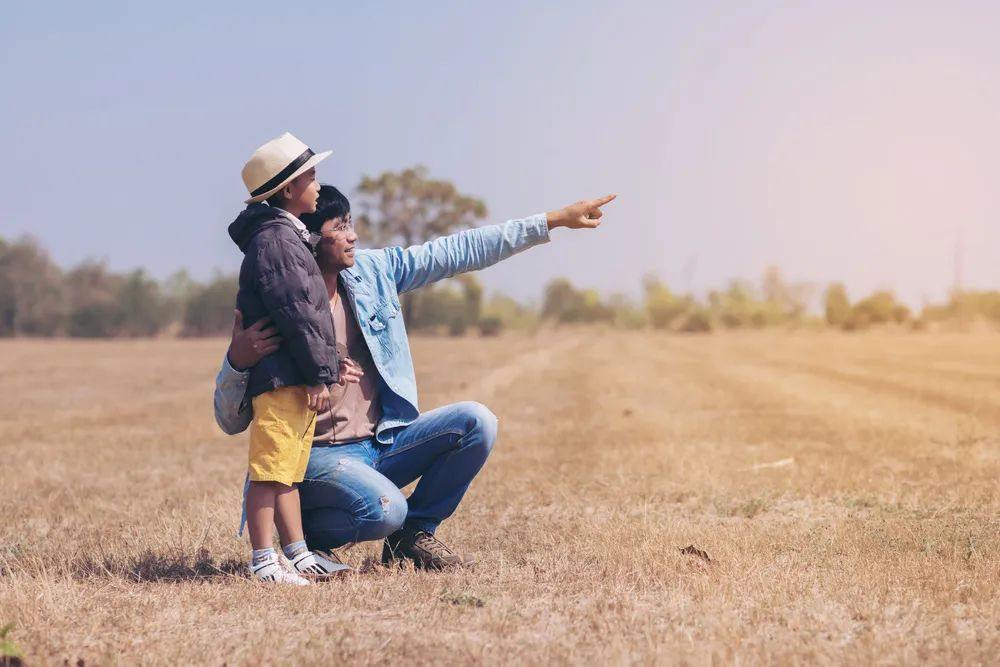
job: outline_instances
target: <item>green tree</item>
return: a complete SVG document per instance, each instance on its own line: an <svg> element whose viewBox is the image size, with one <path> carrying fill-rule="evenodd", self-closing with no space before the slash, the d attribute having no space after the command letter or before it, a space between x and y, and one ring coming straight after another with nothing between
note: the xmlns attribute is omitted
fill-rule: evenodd
<svg viewBox="0 0 1000 667"><path fill-rule="evenodd" d="M583 294L576 290L568 279L558 278L549 282L545 287L541 314L544 319L553 319L559 322L576 322L581 321L584 310L584 299Z"/></svg>
<svg viewBox="0 0 1000 667"><path fill-rule="evenodd" d="M356 208L361 212L357 217L358 234L367 242L382 246L396 245L411 246L473 226L487 215L487 207L481 199L459 192L455 185L448 181L429 178L427 168L418 166L398 172L386 172L377 177L364 176L357 188L359 195ZM420 301L419 297L408 293L401 296L401 303L407 323L415 322Z"/></svg>
<svg viewBox="0 0 1000 667"><path fill-rule="evenodd" d="M436 331L446 330L452 335L462 335L470 328L478 323L481 315L483 289L473 274L465 274L452 279L443 281L424 288L417 293L415 314L407 326L416 331Z"/></svg>
<svg viewBox="0 0 1000 667"><path fill-rule="evenodd" d="M889 290L880 290L861 300L852 308L862 319L872 324L883 324L894 320L894 312L897 306L894 295Z"/></svg>
<svg viewBox="0 0 1000 667"><path fill-rule="evenodd" d="M789 320L798 320L805 314L809 302L815 293L814 286L808 283L790 283L784 277L783 273L779 267L772 265L765 270L761 283L761 292L764 304L759 310L763 311L764 320L768 324L775 324Z"/></svg>
<svg viewBox="0 0 1000 667"><path fill-rule="evenodd" d="M850 301L847 294L846 287L841 283L833 283L827 289L824 295L824 301L825 319L830 326L839 327L843 328L851 317L852 309Z"/></svg>
<svg viewBox="0 0 1000 667"><path fill-rule="evenodd" d="M708 295L709 307L710 311L725 328L739 328L755 326L760 327L768 323L765 314L765 306L757 299L753 286L745 281L732 280L726 290L718 291L712 290Z"/></svg>
<svg viewBox="0 0 1000 667"><path fill-rule="evenodd" d="M462 331L477 324L481 317L483 297L483 289L477 278L472 274L463 274L455 279L460 283L462 291L463 308L462 317Z"/></svg>
<svg viewBox="0 0 1000 667"><path fill-rule="evenodd" d="M643 285L646 309L650 323L654 329L665 329L672 328L691 307L693 300L689 297L681 297L675 294L654 275L650 274L643 278Z"/></svg>
<svg viewBox="0 0 1000 667"><path fill-rule="evenodd" d="M520 303L508 295L494 291L483 308L482 320L490 320L490 323L482 323L480 328L494 329L497 333L502 329L511 329L525 331L533 331L537 329L539 324L539 315L536 309Z"/></svg>

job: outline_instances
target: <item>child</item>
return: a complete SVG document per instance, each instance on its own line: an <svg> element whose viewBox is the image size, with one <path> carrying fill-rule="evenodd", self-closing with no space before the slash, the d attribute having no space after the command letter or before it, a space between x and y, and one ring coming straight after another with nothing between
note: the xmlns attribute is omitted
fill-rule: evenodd
<svg viewBox="0 0 1000 667"><path fill-rule="evenodd" d="M304 541L297 484L303 480L315 427L316 412L329 410L329 386L339 379L335 336L327 291L309 243L310 235L297 216L315 211L319 190L314 166L330 155L330 151L318 154L287 132L258 148L243 168L242 177L250 195L247 207L229 227L229 234L245 255L240 270L237 304L247 326L267 315L273 320L285 342L251 369L247 390L254 411L250 431L248 486L244 502L253 552L249 567L253 577L263 581L305 585L311 583L301 575L324 577L350 568L311 552ZM272 528L275 524L291 570L285 570L273 548Z"/></svg>

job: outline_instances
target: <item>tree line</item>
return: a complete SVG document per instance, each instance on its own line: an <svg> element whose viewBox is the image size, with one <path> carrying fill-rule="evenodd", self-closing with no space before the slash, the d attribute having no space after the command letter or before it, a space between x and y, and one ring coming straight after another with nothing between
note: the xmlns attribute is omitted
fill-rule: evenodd
<svg viewBox="0 0 1000 667"><path fill-rule="evenodd" d="M630 329L645 328L690 333L803 324L823 324L850 332L890 324L920 329L935 321L983 319L1000 324L1000 291L955 291L946 303L927 306L917 315L884 289L852 302L843 283L831 283L822 294L823 316L809 314L809 305L817 295L816 285L787 281L778 267L770 267L757 283L737 280L700 298L673 290L653 274L644 279L639 300L621 294L605 296L592 289L579 289L564 277L547 283L541 305L523 304L500 292L487 299L475 274L468 274L406 294L401 298L406 324L410 330L458 335L474 330L492 336L505 329L532 330L546 322L569 324L600 323ZM225 335L231 330L238 276L220 274L207 281L196 281L184 270L158 282L141 269L115 274L104 262L90 260L64 271L35 240L28 237L15 240L0 239L0 337L27 336L124 337ZM474 226L487 216L487 207L481 199L462 193L449 181L431 178L423 166L363 178L356 189L355 218L358 235L367 247L418 243Z"/></svg>
<svg viewBox="0 0 1000 667"><path fill-rule="evenodd" d="M487 298L476 274L468 274L407 294L406 324L412 331L456 335L473 331L492 336L504 330L533 330L547 322L563 324L602 324L629 329L657 329L689 334L723 329L750 329L799 324L821 324L846 331L859 331L884 324L920 330L933 322L983 319L1000 325L1000 291L955 291L946 303L926 306L917 314L898 302L891 291L880 290L852 302L843 283L831 283L822 294L822 314L810 314L808 307L816 292L814 286L787 282L778 268L771 266L757 283L737 280L700 298L674 291L654 275L644 278L642 296L636 299L620 294L606 296L593 289L580 289L563 277L548 282L539 305L522 303L500 292ZM237 274L218 275L206 281L196 281L184 270L158 282L140 269L122 273L112 272L105 263L89 260L65 271L55 264L44 249L31 237L8 242L0 237L0 337L31 336L47 337L62 336L87 338L226 335L231 328L237 283Z"/></svg>

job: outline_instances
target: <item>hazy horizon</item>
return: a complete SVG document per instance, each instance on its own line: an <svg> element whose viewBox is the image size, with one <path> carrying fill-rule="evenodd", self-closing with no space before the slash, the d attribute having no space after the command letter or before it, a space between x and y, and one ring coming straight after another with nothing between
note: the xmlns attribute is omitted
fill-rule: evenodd
<svg viewBox="0 0 1000 667"><path fill-rule="evenodd" d="M486 9L462 4L353 6L238 3L209 7L182 2L152 8L112 3L64 7L46 3L9 7L0 30L0 70L7 86L0 119L10 138L0 173L0 237L36 236L61 266L103 257L115 271L143 267L159 279L183 267L199 278L237 270L241 257L225 232L245 197L238 171L255 146L289 129L317 150L333 149L318 175L351 194L360 177L420 164L488 203L492 223L611 192L620 194L597 233L559 231L552 243L482 273L483 284L522 299L537 299L546 281L563 275L580 286L637 295L643 273L654 272L674 288L702 293L735 278L757 281L767 265L778 265L790 281L845 282L854 298L885 286L911 305L943 300L955 281L956 244L961 237L962 287L1000 289L1000 204L993 185L1000 173L1000 44L1000 6L987 3L746 3L554 3L539 7L521 2Z"/></svg>

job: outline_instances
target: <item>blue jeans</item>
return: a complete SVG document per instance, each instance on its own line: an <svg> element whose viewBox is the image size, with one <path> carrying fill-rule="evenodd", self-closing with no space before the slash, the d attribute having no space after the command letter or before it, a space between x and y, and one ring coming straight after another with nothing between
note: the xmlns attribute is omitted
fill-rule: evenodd
<svg viewBox="0 0 1000 667"><path fill-rule="evenodd" d="M299 484L304 532L310 548L331 549L350 543L384 538L405 525L433 533L438 525L455 511L471 483L491 452L497 434L497 419L485 406L474 402L464 402L446 406L421 414L414 422L397 432L391 444L383 445L372 439L330 447L313 446L303 482ZM399 489L420 478L409 499L403 496Z"/></svg>

